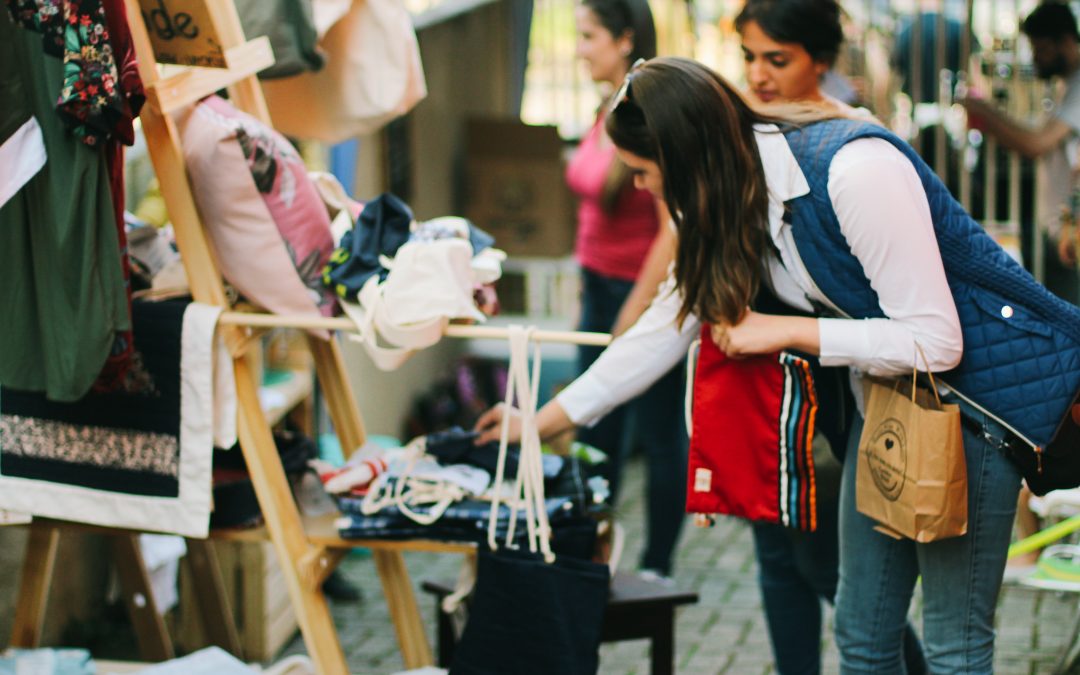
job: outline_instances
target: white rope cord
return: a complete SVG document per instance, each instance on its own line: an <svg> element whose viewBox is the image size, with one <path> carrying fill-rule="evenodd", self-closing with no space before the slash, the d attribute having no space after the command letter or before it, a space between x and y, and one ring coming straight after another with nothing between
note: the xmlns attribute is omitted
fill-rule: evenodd
<svg viewBox="0 0 1080 675"><path fill-rule="evenodd" d="M512 367L508 369L503 415L500 431L499 451L497 461L496 471L492 485L492 505L489 513L488 536L488 542L491 550L497 550L496 537L497 523L503 478L505 473L505 466L514 389L515 369ZM512 335L515 330L520 330L519 326L511 326L510 331Z"/></svg>
<svg viewBox="0 0 1080 675"><path fill-rule="evenodd" d="M511 325L509 337L510 356L509 369L513 374L513 380L508 380L507 386L514 389L514 396L521 415L519 449L518 470L515 478L514 495L515 501L510 504L509 518L505 546L511 546L516 532L517 512L522 504L526 511L527 538L530 551L536 552L536 535L533 518L532 505L529 501L525 481L527 475L526 468L525 435L530 421L527 417L529 408L527 397L522 395L527 390L523 385L527 380L527 375L521 364L527 363L527 343L529 336L529 329Z"/></svg>
<svg viewBox="0 0 1080 675"><path fill-rule="evenodd" d="M508 546L513 542L518 510L524 507L529 547L532 552L540 551L549 562L555 559L550 548L550 527L544 501L541 445L535 419L541 360L538 345L535 350L531 378L528 368L528 347L535 329L512 326L509 331L510 360L505 407L500 439L500 449L496 472L496 486L489 520L488 539L491 549L496 549L496 530L500 493L499 486L504 476L511 412L510 404L516 400L520 411L520 446L517 475L512 499L508 500L510 514L506 542Z"/></svg>
<svg viewBox="0 0 1080 675"><path fill-rule="evenodd" d="M431 525L439 519L450 505L467 497L470 493L461 486L445 480L413 475L419 462L425 456L426 446L420 439L407 446L400 460L405 463L398 476L391 476L389 470L379 474L370 486L361 503L361 512L365 515L374 515L389 506L395 506L405 516L422 525ZM430 505L426 513L417 512L414 507Z"/></svg>
<svg viewBox="0 0 1080 675"><path fill-rule="evenodd" d="M692 342L688 351L686 362L686 383L684 395L684 420L687 434L691 436L693 431L692 422L693 392L693 385L695 377L696 365L696 361L700 347L700 337Z"/></svg>
<svg viewBox="0 0 1080 675"><path fill-rule="evenodd" d="M515 394L521 416L521 433L518 469L514 494L524 504L529 547L531 552L536 552L539 538L538 521L541 513L547 515L543 504L535 501L536 488L535 484L532 439L536 439L535 455L539 453L539 442L535 427L535 410L538 390L539 372L539 352L535 357L531 384L527 368L528 360L528 344L534 329L528 327L522 332L513 332L510 339L511 361L510 368L515 370ZM512 544L516 526L518 505L514 504L511 508L506 544Z"/></svg>

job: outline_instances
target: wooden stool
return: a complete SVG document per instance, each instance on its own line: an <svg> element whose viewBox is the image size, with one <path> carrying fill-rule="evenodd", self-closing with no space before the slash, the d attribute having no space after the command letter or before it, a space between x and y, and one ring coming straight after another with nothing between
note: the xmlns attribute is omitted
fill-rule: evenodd
<svg viewBox="0 0 1080 675"><path fill-rule="evenodd" d="M651 640L651 675L669 675L674 673L675 608L680 605L696 603L699 598L696 592L685 591L640 579L633 573L617 572L612 580L611 591L605 613L601 641L608 642L647 638ZM456 640L450 617L441 611L441 600L455 590L452 582L426 580L421 583L422 590L435 596L436 604L438 665L447 669L451 665Z"/></svg>

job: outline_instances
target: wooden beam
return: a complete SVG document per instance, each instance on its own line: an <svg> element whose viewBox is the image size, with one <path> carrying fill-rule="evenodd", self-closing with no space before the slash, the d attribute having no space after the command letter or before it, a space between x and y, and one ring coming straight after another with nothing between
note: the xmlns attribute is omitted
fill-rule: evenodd
<svg viewBox="0 0 1080 675"><path fill-rule="evenodd" d="M434 660L430 645L427 639L407 568L400 552L384 550L372 550L372 556L379 574L390 615L396 627L399 645L406 668L415 669L434 664ZM408 593L400 592L407 587Z"/></svg>
<svg viewBox="0 0 1080 675"><path fill-rule="evenodd" d="M175 652L161 613L158 609L140 547L138 534L123 532L110 537L113 554L124 599L135 633L142 659L152 662L165 661L175 657Z"/></svg>
<svg viewBox="0 0 1080 675"><path fill-rule="evenodd" d="M275 62L269 39L264 35L250 41L226 50L226 57L231 65L229 69L203 68L191 68L157 81L146 89L148 102L159 115L169 115L218 91L230 87L268 67Z"/></svg>
<svg viewBox="0 0 1080 675"><path fill-rule="evenodd" d="M31 526L24 559L18 599L16 604L11 641L12 647L33 648L39 646L59 538L59 530L51 525L35 521Z"/></svg>
<svg viewBox="0 0 1080 675"><path fill-rule="evenodd" d="M244 358L234 360L239 417L238 426L240 444L270 537L278 557L308 653L315 663L318 672L324 675L343 675L348 672L344 656L325 597L318 588L312 590L301 578L302 561L309 555L310 548L268 425L262 412L253 372Z"/></svg>
<svg viewBox="0 0 1080 675"><path fill-rule="evenodd" d="M186 538L187 549L186 562L189 567L194 583L194 592L203 629L210 644L218 646L239 658L243 659L243 651L232 608L227 595L221 570L213 544L209 540Z"/></svg>

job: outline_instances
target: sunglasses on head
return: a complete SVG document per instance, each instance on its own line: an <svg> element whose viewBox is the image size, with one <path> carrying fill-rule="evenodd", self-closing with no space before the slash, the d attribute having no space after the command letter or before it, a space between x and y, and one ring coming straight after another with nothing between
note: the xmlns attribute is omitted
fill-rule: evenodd
<svg viewBox="0 0 1080 675"><path fill-rule="evenodd" d="M609 110L609 114L614 113L621 103L629 100L631 96L631 81L637 69L647 62L645 58L639 58L632 64L619 89L612 98Z"/></svg>

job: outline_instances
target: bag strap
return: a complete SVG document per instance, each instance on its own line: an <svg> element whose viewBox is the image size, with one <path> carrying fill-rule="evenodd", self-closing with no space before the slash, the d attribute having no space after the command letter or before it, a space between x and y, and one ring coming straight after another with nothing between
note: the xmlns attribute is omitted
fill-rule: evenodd
<svg viewBox="0 0 1080 675"><path fill-rule="evenodd" d="M696 362L701 343L701 338L699 337L692 342L688 351L686 361L686 384L684 394L684 421L688 435L692 435L693 426L692 422L693 408L693 392L696 373Z"/></svg>
<svg viewBox="0 0 1080 675"><path fill-rule="evenodd" d="M526 328L524 336L519 336L510 349L518 353L514 362L518 370L515 395L522 410L522 437L515 483L514 494L520 498L525 508L525 522L528 533L529 550L536 553L538 547L544 550L544 543L551 533L546 523L549 511L544 508L543 489L543 472L541 454L540 435L536 427L536 403L539 399L540 369L540 346L536 346L532 363L532 377L528 373L528 345L534 328ZM517 506L515 502L510 509L510 521L507 533L507 545L512 544L517 523ZM550 555L550 551L545 551L545 555Z"/></svg>
<svg viewBox="0 0 1080 675"><path fill-rule="evenodd" d="M504 478L512 404L514 399L514 381L516 377L516 369L512 367L508 369L504 402L504 411L500 431L499 450L496 465L496 469L492 484L492 502L489 514L488 533L488 540L489 548L494 551L498 549L496 542L496 528ZM508 330L511 336L511 343L515 332L520 326L512 325ZM513 364L514 354L511 350L511 367ZM521 461L519 457L519 470Z"/></svg>
<svg viewBox="0 0 1080 675"><path fill-rule="evenodd" d="M550 548L551 529L545 506L540 439L535 419L541 360L539 345L535 347L531 377L528 368L528 346L535 328L513 325L509 327L510 361L504 404L506 411L502 423L491 508L488 526L488 545L493 550L497 550L496 535L508 444L511 403L516 401L520 410L521 424L519 462L512 495L507 501L510 510L506 543L507 547L513 542L518 510L524 507L528 543L531 551L542 553L548 562L555 560Z"/></svg>
<svg viewBox="0 0 1080 675"><path fill-rule="evenodd" d="M926 372L929 377L931 385L930 389L933 393L939 409L942 404L933 374L930 370L928 360L918 342L915 342L915 347L919 356L921 356L923 364L926 366ZM911 401L915 403L917 385L918 363L918 359L916 359L913 366Z"/></svg>
<svg viewBox="0 0 1080 675"><path fill-rule="evenodd" d="M431 525L439 519L450 505L465 498L468 494L461 487L443 480L426 480L413 475L417 464L423 456L423 452L413 454L408 458L406 466L395 483L393 502L401 513L413 521L423 525ZM413 505L432 504L427 513L419 513L410 507Z"/></svg>

